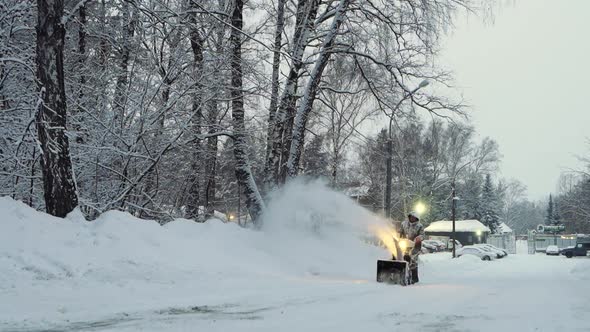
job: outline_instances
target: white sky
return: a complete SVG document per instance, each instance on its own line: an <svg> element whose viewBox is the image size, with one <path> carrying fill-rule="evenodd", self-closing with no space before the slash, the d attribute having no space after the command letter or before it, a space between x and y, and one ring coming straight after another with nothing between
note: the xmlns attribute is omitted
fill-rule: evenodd
<svg viewBox="0 0 590 332"><path fill-rule="evenodd" d="M558 177L566 168L581 167L575 156L590 153L590 147L586 143L586 138L590 137L590 113L586 101L590 93L590 0L513 0L496 9L494 23L484 23L481 18L461 16L456 22L456 29L446 37L441 62L454 72L457 84L472 107L471 117L479 133L483 136L489 136L498 141L503 158L501 168L503 177L518 179L528 186L530 199L539 199L555 191Z"/></svg>

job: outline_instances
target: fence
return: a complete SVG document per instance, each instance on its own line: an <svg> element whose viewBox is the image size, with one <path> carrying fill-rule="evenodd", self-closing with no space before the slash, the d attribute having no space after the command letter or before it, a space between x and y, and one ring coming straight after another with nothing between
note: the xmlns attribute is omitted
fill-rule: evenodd
<svg viewBox="0 0 590 332"><path fill-rule="evenodd" d="M578 236L576 235L562 235L544 234L540 234L530 231L529 230L528 241L528 250L529 254L533 254L536 252L545 252L546 248L550 245L556 245L560 249L567 248L565 247L575 246Z"/></svg>
<svg viewBox="0 0 590 332"><path fill-rule="evenodd" d="M505 249L508 253L512 254L516 254L516 239L515 235L511 234L492 234L487 237L486 243L490 244L499 248Z"/></svg>

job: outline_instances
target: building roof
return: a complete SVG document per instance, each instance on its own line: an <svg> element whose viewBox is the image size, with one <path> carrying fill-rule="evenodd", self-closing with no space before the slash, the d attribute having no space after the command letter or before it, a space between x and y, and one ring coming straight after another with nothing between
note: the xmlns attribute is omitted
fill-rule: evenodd
<svg viewBox="0 0 590 332"><path fill-rule="evenodd" d="M498 233L513 233L513 231L509 226L502 222L499 226L498 231Z"/></svg>
<svg viewBox="0 0 590 332"><path fill-rule="evenodd" d="M459 220L455 222L455 232L475 232L479 231L484 232L490 232L490 229L479 221L477 220ZM425 232L452 232L452 221L444 220L432 222L429 226L425 228Z"/></svg>

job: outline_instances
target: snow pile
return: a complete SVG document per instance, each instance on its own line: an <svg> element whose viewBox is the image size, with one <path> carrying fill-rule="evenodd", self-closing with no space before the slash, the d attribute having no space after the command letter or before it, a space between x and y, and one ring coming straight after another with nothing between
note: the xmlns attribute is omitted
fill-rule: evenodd
<svg viewBox="0 0 590 332"><path fill-rule="evenodd" d="M212 220L202 224L179 218L161 227L156 221L142 220L120 211L108 211L93 222L86 222L77 210L64 219L55 218L32 209L7 197L0 198L2 229L0 236L0 279L14 285L15 280L45 280L77 277L110 282L119 279L169 279L170 271L190 271L197 274L197 278L212 274L223 273L310 275L337 275L358 278L372 278L376 258L389 256L385 250L365 244L361 240L367 233L368 225L382 223L381 220L346 197L329 189L320 182L305 183L298 181L285 186L271 201L263 218L264 225L261 231L240 228L235 224Z"/></svg>
<svg viewBox="0 0 590 332"><path fill-rule="evenodd" d="M490 229L477 220L459 220L455 222L455 230L458 232L475 232L479 231L484 232L490 232ZM452 232L452 221L444 220L432 222L429 226L425 228L425 232Z"/></svg>

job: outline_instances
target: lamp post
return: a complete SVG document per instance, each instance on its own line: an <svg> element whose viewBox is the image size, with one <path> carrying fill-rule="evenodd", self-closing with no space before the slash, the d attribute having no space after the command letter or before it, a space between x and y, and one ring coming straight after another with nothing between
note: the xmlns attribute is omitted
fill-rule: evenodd
<svg viewBox="0 0 590 332"><path fill-rule="evenodd" d="M240 227L241 225L241 194L240 181L236 181L238 182L238 205L237 218L237 222Z"/></svg>
<svg viewBox="0 0 590 332"><path fill-rule="evenodd" d="M452 257L456 259L456 201L459 199L456 197L455 182L455 178L453 178L452 185Z"/></svg>
<svg viewBox="0 0 590 332"><path fill-rule="evenodd" d="M392 163L393 147L392 126L394 114L399 108L403 102L410 97L419 90L429 85L430 82L427 80L423 80L416 88L404 95L402 99L397 103L389 116L388 139L387 149L386 172L386 182L385 205L385 216L389 218L391 217L391 204L392 182Z"/></svg>

